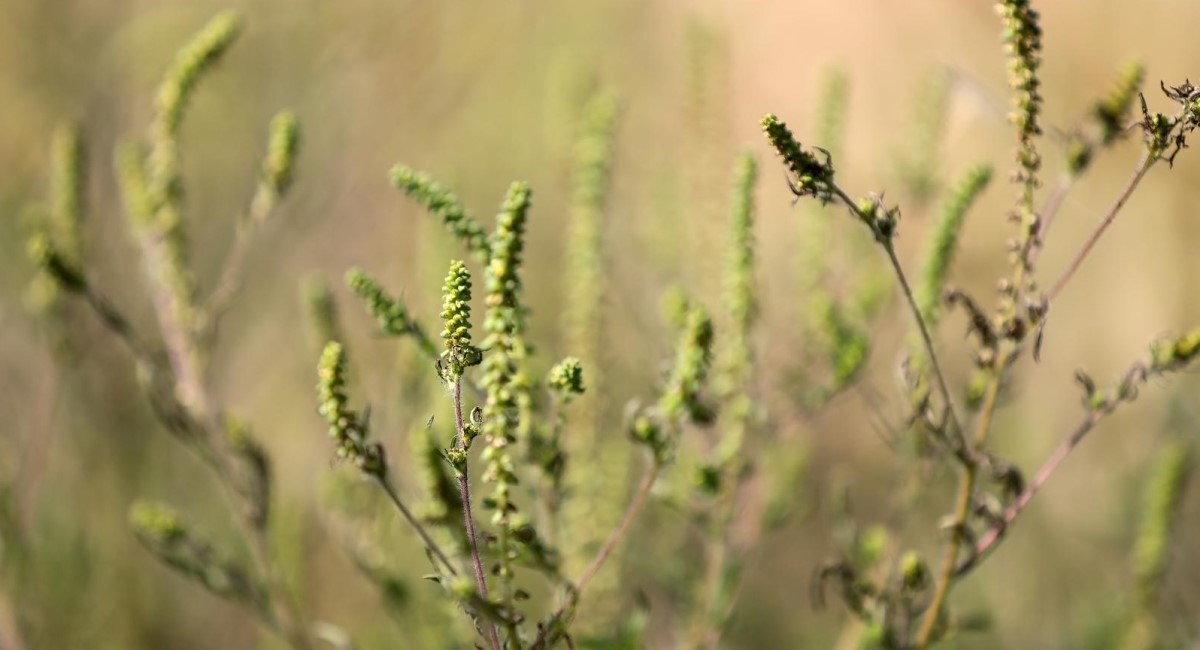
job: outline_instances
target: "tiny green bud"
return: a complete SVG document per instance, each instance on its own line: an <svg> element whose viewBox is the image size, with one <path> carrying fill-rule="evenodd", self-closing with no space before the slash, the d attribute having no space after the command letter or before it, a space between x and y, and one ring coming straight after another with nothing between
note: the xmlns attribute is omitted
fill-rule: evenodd
<svg viewBox="0 0 1200 650"><path fill-rule="evenodd" d="M584 393L583 372L579 359L575 357L567 357L554 366L549 373L548 380L549 386L565 398Z"/></svg>
<svg viewBox="0 0 1200 650"><path fill-rule="evenodd" d="M291 184L296 154L299 146L299 128L294 114L290 111L282 111L272 119L269 129L268 153L263 165L262 173L265 181L275 194L283 194Z"/></svg>

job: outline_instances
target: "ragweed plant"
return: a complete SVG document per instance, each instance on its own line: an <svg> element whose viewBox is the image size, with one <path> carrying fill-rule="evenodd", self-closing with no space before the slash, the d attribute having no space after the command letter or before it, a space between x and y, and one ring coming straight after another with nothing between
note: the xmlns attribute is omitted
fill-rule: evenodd
<svg viewBox="0 0 1200 650"><path fill-rule="evenodd" d="M996 411L1015 362L1028 351L1036 359L1053 304L1150 169L1160 161L1171 165L1200 121L1200 92L1188 82L1161 90L1179 109L1172 115L1151 112L1143 96L1140 119L1125 124L1143 70L1136 67L1125 71L1113 92L1095 104L1093 134L1070 140L1065 175L1041 210L1037 204L1043 158L1038 146L1042 134L1041 33L1037 12L1025 0L1005 0L999 3L1013 95L1012 121L1017 139L1013 180L1019 191L1009 216L1019 227L1009 246L1010 275L1000 280L1001 300L991 314L966 292L946 288L949 267L964 216L991 175L985 167L972 171L955 191L934 227L914 290L893 245L900 223L900 209L874 194L857 200L841 186L832 155L819 147L804 147L780 119L770 114L761 121L767 140L783 161L791 190L798 197L841 206L867 230L887 258L914 324L915 340L906 369L913 424L946 465L958 470L959 484L952 514L947 517L947 538L941 560L930 567L916 554L896 552L890 560L880 558L881 545L873 542L868 557L843 557L820 570L820 583L835 582L849 610L864 622L861 640L868 645L892 648L922 648L975 626L974 618L950 611L950 591L994 551L1019 516L1071 452L1108 414L1137 397L1139 387L1152 378L1182 370L1197 357L1197 331L1154 343L1145 359L1135 363L1106 390L1100 390L1082 370L1076 376L1084 391L1084 418L1029 481L1014 464L996 455L988 446ZM1087 240L1046 291L1036 282L1037 260L1049 225L1073 179L1086 171L1094 154L1128 132L1141 132L1143 153L1130 178ZM942 301L965 309L975 345L975 373L964 391L954 391L940 364L934 334ZM1184 463L1178 460L1164 471L1139 548L1142 583L1154 585L1164 536ZM883 561L893 567L884 573L864 570ZM955 395L967 394L965 412Z"/></svg>
<svg viewBox="0 0 1200 650"><path fill-rule="evenodd" d="M252 232L270 219L291 184L300 137L295 117L287 110L272 119L256 189L244 216L239 219L233 247L214 289L203 297L188 260L180 130L199 83L214 70L239 35L243 24L236 13L221 13L210 21L177 55L157 91L154 117L147 139L121 143L115 157L128 225L139 247L149 299L154 309L161 343L146 336L104 293L88 274L80 243L81 144L71 135L62 135L53 212L29 243L29 253L45 277L52 279L59 293L81 298L131 353L147 397L162 427L195 452L213 471L228 495L250 562L245 565L232 550L219 550L193 536L183 518L164 506L134 505L130 523L149 551L215 593L243 605L267 627L298 648L311 647L313 635L281 577L268 540L271 517L271 465L264 450L241 421L215 399L207 369L219 317L237 293Z"/></svg>
<svg viewBox="0 0 1200 650"><path fill-rule="evenodd" d="M453 432L450 444L429 456L433 481L427 498L441 504L433 511L461 513L458 523L444 516L418 521L397 492L380 480L406 521L426 547L445 592L473 621L481 643L491 648L546 648L567 642L584 593L628 533L678 446L685 422L709 422L714 414L705 394L713 352L713 322L700 306L687 307L673 365L654 404L634 410L626 424L633 440L647 449L647 469L619 522L577 574L565 573L554 540L539 528L545 521L525 513L528 501L559 503L568 496L562 485L563 472L574 460L559 443L571 415L567 407L587 391L587 370L578 358L569 357L554 365L543 383L529 379L530 347L525 337L528 308L524 305L522 272L525 231L531 208L531 190L523 183L512 184L489 236L455 197L427 176L399 166L391 174L394 184L438 217L483 267L486 288L483 343L476 348L471 332L472 275L464 261L452 262L443 286L441 353L431 344L409 309L359 269L347 276L348 285L364 299L385 333L410 337L434 362L437 377L450 395ZM366 421L347 407L344 347L333 340L326 347L319 368L318 394L340 457L347 458L369 478L387 477L390 467L381 446L370 441ZM557 594L548 613L538 619L526 614L537 575ZM444 537L463 542L446 552L424 522L436 522ZM449 494L441 477L452 476L457 492ZM471 471L475 450L482 471ZM481 366L480 377L470 378L474 366ZM484 494L477 504L471 493ZM478 517L481 507L490 517ZM560 530L570 523L557 521Z"/></svg>

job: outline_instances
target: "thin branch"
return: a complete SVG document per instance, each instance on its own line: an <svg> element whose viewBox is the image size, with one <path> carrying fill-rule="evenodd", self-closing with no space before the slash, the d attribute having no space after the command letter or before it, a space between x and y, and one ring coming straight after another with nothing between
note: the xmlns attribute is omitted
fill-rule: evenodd
<svg viewBox="0 0 1200 650"><path fill-rule="evenodd" d="M1160 157L1153 149L1147 149L1143 154L1131 177L1106 213L1067 267L1046 295L1046 303L1052 303L1055 298L1063 289L1077 271L1103 234L1112 223L1131 195L1149 170Z"/></svg>
<svg viewBox="0 0 1200 650"><path fill-rule="evenodd" d="M887 254L903 293L906 302L916 323L937 382L944 404L945 414L954 425L955 429L961 432L961 426L954 408L952 396L946 381L927 325L921 313L890 238L877 238ZM839 186L831 184L831 189L856 218L863 219L863 216L854 202Z"/></svg>
<svg viewBox="0 0 1200 650"><path fill-rule="evenodd" d="M432 556L439 561L451 575L458 575L457 571L446 555L421 523L412 513L400 498L395 488L386 476L377 476L372 476L401 514L404 519L416 533Z"/></svg>
<svg viewBox="0 0 1200 650"><path fill-rule="evenodd" d="M914 648L919 650L930 643L940 618L940 614L955 577L959 551L965 539L966 526L979 469L976 463L969 462L964 464L956 498L954 517L950 532L951 538L947 544L930 603L927 607L914 641ZM1007 364L996 370L989 383L978 421L975 444L976 448L982 447L990 429L999 395L1002 374L1006 368Z"/></svg>
<svg viewBox="0 0 1200 650"><path fill-rule="evenodd" d="M456 472L463 509L465 530L469 543L472 567L480 597L487 601L488 591L486 579L480 556L472 511L467 464L465 456L468 449L462 406L461 378L454 378L453 395L458 448L464 455L463 465ZM495 623L489 619L484 623L493 650L501 650L502 646Z"/></svg>
<svg viewBox="0 0 1200 650"><path fill-rule="evenodd" d="M1069 191L1074 184L1074 176L1070 174L1063 174L1056 182L1050 194L1039 215L1038 228L1027 256L1029 267L1034 266L1044 246L1045 239L1052 224L1060 210Z"/></svg>
<svg viewBox="0 0 1200 650"><path fill-rule="evenodd" d="M154 365L155 356L144 342L134 327L122 313L102 294L93 287L90 282L85 282L80 293L89 306L101 321L103 325L118 337L129 349L136 361L150 366Z"/></svg>
<svg viewBox="0 0 1200 650"><path fill-rule="evenodd" d="M222 316L226 313L243 284L244 269L252 239L252 231L257 229L249 222L238 224L233 244L223 264L221 273L215 287L205 303L204 310L207 317L205 326L209 334L215 331Z"/></svg>
<svg viewBox="0 0 1200 650"><path fill-rule="evenodd" d="M268 223L280 200L279 190L268 184L260 182L251 201L249 211L236 219L234 241L224 262L216 285L206 302L204 312L207 316L205 326L210 336L214 333L221 318L228 309L242 287L246 261L255 234Z"/></svg>
<svg viewBox="0 0 1200 650"><path fill-rule="evenodd" d="M1007 529L1060 466L1073 449L1079 444L1101 419L1113 411L1118 403L1114 401L1112 405L1100 410L1091 411L1088 415L1076 428L1054 451L1043 464L1030 484L1005 511L999 521L979 538L972 554L956 567L954 573L955 577L960 577L966 574L976 566L991 552L1003 537Z"/></svg>
<svg viewBox="0 0 1200 650"><path fill-rule="evenodd" d="M651 459L651 464L631 499L621 520L580 576L575 582L566 601L548 620L533 643L529 646L531 650L546 647L556 630L558 622L577 604L586 587L612 554L625 536L645 505L663 466L659 459Z"/></svg>
<svg viewBox="0 0 1200 650"><path fill-rule="evenodd" d="M629 505L618 526L614 530L575 584L575 592L581 593L615 550L644 506L656 481L661 468L661 464L655 459L634 494Z"/></svg>

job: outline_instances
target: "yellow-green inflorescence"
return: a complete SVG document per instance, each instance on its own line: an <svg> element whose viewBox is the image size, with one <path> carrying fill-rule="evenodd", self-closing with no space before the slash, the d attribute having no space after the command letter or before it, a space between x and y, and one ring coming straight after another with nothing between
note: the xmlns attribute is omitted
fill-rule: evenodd
<svg viewBox="0 0 1200 650"><path fill-rule="evenodd" d="M915 288L915 297L921 316L932 331L939 321L942 293L956 248L962 225L968 212L990 181L992 174L991 166L981 165L970 170L954 189L945 202L931 231Z"/></svg>
<svg viewBox="0 0 1200 650"><path fill-rule="evenodd" d="M1127 650L1137 650L1159 647L1164 639L1159 624L1161 591L1168 572L1171 550L1172 536L1178 522L1180 505L1195 466L1196 455L1192 444L1187 440L1175 439L1168 442L1156 457L1143 493L1141 518L1133 549L1132 560L1134 579L1134 600L1129 623L1121 647Z"/></svg>
<svg viewBox="0 0 1200 650"><path fill-rule="evenodd" d="M1151 610L1158 599L1158 592L1164 578L1169 556L1168 551L1172 531L1177 518L1177 511L1195 462L1195 453L1191 444L1184 440L1176 440L1167 445L1158 455L1144 493L1140 527L1133 552L1133 569L1137 584L1138 605Z"/></svg>
<svg viewBox="0 0 1200 650"><path fill-rule="evenodd" d="M1133 62L1125 65L1119 73L1109 93L1093 106L1093 115L1101 131L1101 143L1107 145L1120 137L1126 130L1134 104L1145 78L1145 66L1139 62Z"/></svg>
<svg viewBox="0 0 1200 650"><path fill-rule="evenodd" d="M424 330L411 316L406 306L401 300L389 296L377 281L360 268L352 268L346 273L345 281L348 287L364 301L367 311L375 317L382 332L391 336L411 336L421 348L432 355L436 353L436 346Z"/></svg>
<svg viewBox="0 0 1200 650"><path fill-rule="evenodd" d="M735 170L729 254L724 281L724 307L730 319L730 329L720 356L718 377L715 388L718 397L726 401L730 416L718 452L720 462L732 460L740 449L750 420L752 405L747 389L754 361L752 346L752 334L759 312L755 273L754 210L753 194L757 173L757 164L752 154L744 153L738 159Z"/></svg>
<svg viewBox="0 0 1200 650"><path fill-rule="evenodd" d="M252 222L264 222L290 186L293 180L295 163L300 144L300 131L295 115L290 111L284 110L274 116L269 126L268 148L260 169L260 181L251 205L249 217Z"/></svg>
<svg viewBox="0 0 1200 650"><path fill-rule="evenodd" d="M553 436L542 462L554 490L568 492L569 500L556 493L553 503L561 506L561 525L553 528L554 539L562 547L564 570L575 576L584 570L602 540L603 530L619 521L621 503L610 496L625 489L626 471L594 472L595 465L622 469L628 450L604 436L606 405L605 322L605 248L606 212L616 138L615 133L619 111L618 103L612 92L598 92L585 104L573 153L572 190L565 246L566 266L561 287L563 306L561 320L565 349L577 356L581 366L587 367L589 392L573 400L571 392L559 392L561 403L572 400L569 425L557 426L567 433ZM602 627L617 610L617 575L608 572L597 575L590 587L590 622Z"/></svg>
<svg viewBox="0 0 1200 650"><path fill-rule="evenodd" d="M467 367L480 364L481 352L471 342L471 324L470 320L471 282L470 274L463 262L454 260L451 265L443 287L443 305L441 314L444 324L442 335L445 349L441 356L444 380L451 383L458 382Z"/></svg>
<svg viewBox="0 0 1200 650"><path fill-rule="evenodd" d="M511 607L514 575L512 565L517 555L513 533L521 524L511 493L518 483L510 446L517 440L520 387L518 381L523 352L524 311L520 301L522 286L520 272L525 228L531 193L527 185L515 182L509 189L490 244L490 256L486 276L487 292L484 328L488 335L484 347L488 351L483 363L483 384L486 394L482 430L486 445L482 455L485 465L483 480L494 485L487 505L493 509L492 523L497 530L499 559L496 572L504 588L506 604Z"/></svg>
<svg viewBox="0 0 1200 650"><path fill-rule="evenodd" d="M247 605L268 620L271 615L268 596L244 568L222 557L206 542L194 536L174 509L159 503L140 501L130 506L129 523L139 541L150 551L171 567L196 581L215 594Z"/></svg>
<svg viewBox="0 0 1200 650"><path fill-rule="evenodd" d="M347 361L343 345L336 341L329 341L323 350L318 367L318 382L319 412L329 425L329 435L337 443L337 457L348 460L366 474L382 477L385 469L382 448L368 441L368 432L365 424L357 413L349 407L346 389L347 377Z"/></svg>
<svg viewBox="0 0 1200 650"><path fill-rule="evenodd" d="M477 261L486 263L490 253L487 235L483 229L467 212L455 195L427 175L402 165L396 165L390 172L391 183L420 204L434 216L440 219L451 234L458 238Z"/></svg>
<svg viewBox="0 0 1200 650"><path fill-rule="evenodd" d="M940 69L927 74L918 87L909 140L900 168L900 176L918 206L927 205L941 187L940 152L946 129L952 75Z"/></svg>
<svg viewBox="0 0 1200 650"><path fill-rule="evenodd" d="M34 279L30 295L32 305L36 310L48 314L59 304L60 290L74 291L83 287L81 222L84 208L86 177L86 160L85 149L78 129L72 126L61 126L55 131L51 146L51 176L48 211L37 210L37 221L27 245L29 255L40 272Z"/></svg>
<svg viewBox="0 0 1200 650"><path fill-rule="evenodd" d="M295 115L290 111L281 111L272 120L269 127L268 152L262 167L263 180L277 194L281 194L291 185L296 155L299 145L299 128Z"/></svg>
<svg viewBox="0 0 1200 650"><path fill-rule="evenodd" d="M336 340L342 340L338 309L328 282L324 278L317 275L311 275L304 280L301 286L301 294L302 304L313 345L323 345L325 341Z"/></svg>
<svg viewBox="0 0 1200 650"><path fill-rule="evenodd" d="M1013 180L1021 185L1015 215L1020 224L1018 239L1019 245L1013 261L1024 286L1014 286L1014 291L1030 291L1034 288L1029 267L1028 256L1038 229L1037 216L1034 207L1034 193L1039 185L1038 174L1041 164L1035 141L1042 133L1040 122L1042 100L1038 73L1041 62L1042 34L1038 22L1039 16L1028 0L1003 0L995 6L1004 21L1004 41L1008 57L1009 82L1013 92L1013 111L1009 115L1017 131L1016 169Z"/></svg>
<svg viewBox="0 0 1200 650"><path fill-rule="evenodd" d="M1080 133L1073 134L1069 141L1066 160L1069 177L1078 177L1090 167L1097 149L1110 146L1119 140L1127 132L1133 107L1145 78L1145 67L1139 62L1131 62L1122 68L1108 93L1092 105L1091 115L1094 125L1094 132L1091 136Z"/></svg>
<svg viewBox="0 0 1200 650"><path fill-rule="evenodd" d="M709 314L703 307L684 299L676 305L682 312L673 366L663 386L658 400L653 408L644 410L634 416L629 427L631 436L650 450L657 464L665 463L672 459L681 425L686 422L709 425L716 415L714 407L706 399L703 393L712 363L713 327Z"/></svg>
<svg viewBox="0 0 1200 650"><path fill-rule="evenodd" d="M228 11L217 15L207 23L177 55L159 88L156 100L156 116L151 129L151 149L149 157L149 187L156 209L160 203L177 201L180 190L178 136L183 117L191 102L192 95L200 79L217 64L241 32L241 19L236 12Z"/></svg>
<svg viewBox="0 0 1200 650"><path fill-rule="evenodd" d="M799 196L812 196L824 202L832 201L832 187L834 171L829 159L822 160L815 154L804 149L796 140L787 125L772 114L768 114L760 122L770 144L782 159L792 175L789 181L795 194Z"/></svg>
<svg viewBox="0 0 1200 650"><path fill-rule="evenodd" d="M698 305L691 305L685 325L677 345L674 365L658 404L663 417L669 421L694 421L700 423L710 422L713 415L713 408L704 398L702 391L712 364L713 325L710 316L704 308Z"/></svg>
<svg viewBox="0 0 1200 650"><path fill-rule="evenodd" d="M583 394L585 391L581 361L575 357L566 357L552 368L548 375L547 383L560 397L564 402L569 401L574 396Z"/></svg>

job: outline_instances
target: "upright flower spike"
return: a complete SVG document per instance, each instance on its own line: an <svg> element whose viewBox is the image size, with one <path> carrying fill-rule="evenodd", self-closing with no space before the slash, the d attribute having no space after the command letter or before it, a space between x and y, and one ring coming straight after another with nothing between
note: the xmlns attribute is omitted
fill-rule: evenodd
<svg viewBox="0 0 1200 650"><path fill-rule="evenodd" d="M301 287L302 301L307 324L315 345L322 345L325 341L336 340L342 340L338 309L331 290L324 278L314 274L306 278Z"/></svg>
<svg viewBox="0 0 1200 650"><path fill-rule="evenodd" d="M451 265L443 287L443 305L441 316L444 322L444 328L441 334L444 341L445 350L441 357L444 363L443 378L452 384L459 380L467 367L480 364L482 353L471 344L470 302L471 298L471 275L462 261L453 261Z"/></svg>
<svg viewBox="0 0 1200 650"><path fill-rule="evenodd" d="M294 113L285 110L278 113L272 118L269 128L267 152L260 166L259 181L246 218L246 222L238 225L260 225L268 219L292 183L296 158L300 147L300 130Z"/></svg>
<svg viewBox="0 0 1200 650"><path fill-rule="evenodd" d="M555 538L563 552L563 570L569 575L577 575L586 568L607 524L619 521L621 504L610 496L625 489L625 472L592 472L594 466L618 467L624 461L627 450L604 439L605 413L604 335L606 280L604 235L619 112L618 103L613 93L601 92L592 97L584 107L573 152L572 190L565 246L565 267L562 284L563 307L562 314L563 348L578 356L579 363L587 368L590 391L576 399L568 392L560 392L562 402L572 401L569 428L561 410L548 446L541 455L545 476L551 483L559 517L551 516ZM604 574L591 586L592 606L604 610L618 593L615 574ZM559 498L558 492L570 493L570 498ZM581 459L579 464L564 464L571 459Z"/></svg>
<svg viewBox="0 0 1200 650"><path fill-rule="evenodd" d="M730 330L720 357L720 370L715 387L719 396L730 401L733 420L726 428L726 436L722 443L722 455L727 455L739 448L747 426L750 408L745 390L754 359L751 340L752 331L758 315L753 212L754 208L753 194L757 175L757 165L753 155L747 152L738 157L735 169L730 226L730 238L724 283L723 304L730 321Z"/></svg>
<svg viewBox="0 0 1200 650"><path fill-rule="evenodd" d="M940 164L940 152L946 127L952 76L944 71L939 70L927 74L918 88L911 127L909 142L899 174L916 202L922 206L928 204L941 185Z"/></svg>
<svg viewBox="0 0 1200 650"><path fill-rule="evenodd" d="M219 62L241 31L241 18L236 12L227 11L217 15L207 23L177 55L159 87L156 99L157 114L151 129L150 186L155 202L176 200L179 191L177 138L183 118L199 80Z"/></svg>
<svg viewBox="0 0 1200 650"><path fill-rule="evenodd" d="M467 212L455 195L427 175L402 165L395 165L389 175L392 184L420 204L435 217L441 220L449 232L461 241L465 247L478 262L486 263L489 255L488 239L484 230Z"/></svg>
<svg viewBox="0 0 1200 650"><path fill-rule="evenodd" d="M531 194L527 185L515 182L509 189L491 241L489 262L487 268L487 289L485 329L488 334L483 382L486 394L482 430L487 446L482 455L486 465L482 480L494 485L488 504L494 509L492 521L497 530L499 559L496 571L503 587L505 607L513 607L513 561L517 555L515 532L521 525L511 493L518 480L509 447L517 438L520 386L517 379L524 350L521 340L524 326L524 313L520 301L521 285L520 272L525 227Z"/></svg>
<svg viewBox="0 0 1200 650"><path fill-rule="evenodd" d="M1195 454L1190 441L1177 440L1168 445L1157 457L1144 493L1141 520L1133 554L1133 568L1137 585L1137 599L1139 608L1152 612L1158 600L1158 594L1166 571L1171 534L1177 519L1178 508L1195 463Z"/></svg>
<svg viewBox="0 0 1200 650"><path fill-rule="evenodd" d="M1067 171L1070 178L1079 176L1090 167L1095 153L1098 148L1110 146L1122 138L1131 122L1130 117L1138 92L1144 81L1145 69L1141 62L1134 62L1123 66L1109 93L1093 104L1091 115L1093 119L1096 133L1090 136L1082 133L1074 133L1069 140L1067 155Z"/></svg>
<svg viewBox="0 0 1200 650"><path fill-rule="evenodd" d="M197 538L184 524L178 513L166 505L150 502L137 502L130 509L128 523L143 546L166 564L199 583L216 595L248 606L265 620L273 620L269 597L244 568L222 557L206 542Z"/></svg>
<svg viewBox="0 0 1200 650"><path fill-rule="evenodd" d="M49 224L50 233L61 253L72 263L78 265L82 262L81 222L83 215L86 190L86 150L78 128L71 126L60 126L54 133L51 150L52 167Z"/></svg>
<svg viewBox="0 0 1200 650"><path fill-rule="evenodd" d="M1012 289L1017 292L1031 292L1034 288L1028 256L1038 228L1034 202L1034 192L1039 185L1038 174L1042 160L1036 146L1036 138L1041 135L1040 118L1042 100L1038 72L1041 61L1041 32L1038 12L1032 9L1030 0L1002 0L996 7L1004 22L1004 42L1009 58L1009 79L1013 94L1013 112L1009 115L1017 131L1016 171L1013 180L1021 185L1015 215L1019 222L1018 247L1013 260L1019 282Z"/></svg>
<svg viewBox="0 0 1200 650"><path fill-rule="evenodd" d="M659 409L664 418L670 421L682 421L689 420L701 423L709 423L713 416L713 408L703 400L701 392L708 376L712 360L713 326L707 311L696 304L690 309L685 327L677 344L675 362L672 370L659 401Z"/></svg>
<svg viewBox="0 0 1200 650"><path fill-rule="evenodd" d="M401 300L389 296L377 281L360 268L352 268L347 273L345 279L347 286L357 295L364 300L367 311L377 319L380 328L383 333L392 336L412 336L420 347L431 355L437 355L437 348L421 326L414 320Z"/></svg>
<svg viewBox="0 0 1200 650"><path fill-rule="evenodd" d="M991 166L981 165L969 171L947 199L932 228L920 269L915 289L915 297L921 316L931 330L935 328L939 319L942 293L957 244L962 225L969 210L990 181L992 174Z"/></svg>
<svg viewBox="0 0 1200 650"><path fill-rule="evenodd" d="M226 11L215 16L180 50L158 90L156 101L158 120L156 127L173 136L177 133L184 114L190 102L191 95L199 79L217 63L240 33L242 25L240 17L236 12Z"/></svg>
<svg viewBox="0 0 1200 650"><path fill-rule="evenodd" d="M738 159L735 174L731 223L731 240L725 277L724 298L725 304L734 325L733 337L745 343L758 314L758 301L755 292L755 260L753 226L754 199L753 195L757 174L757 164L752 154L744 153Z"/></svg>
<svg viewBox="0 0 1200 650"><path fill-rule="evenodd" d="M1134 544L1132 559L1134 586L1133 610L1121 647L1131 649L1159 647L1164 640L1159 621L1161 593L1169 565L1172 537L1179 520L1180 505L1195 466L1195 451L1188 441L1176 439L1169 442L1157 455L1143 492L1141 518Z"/></svg>
<svg viewBox="0 0 1200 650"><path fill-rule="evenodd" d="M346 389L346 355L341 342L329 341L322 352L318 368L318 384L319 412L329 425L329 435L335 441L339 458L347 459L366 474L382 477L385 469L382 450L379 446L368 442L368 432L366 426L357 413L349 407Z"/></svg>
<svg viewBox="0 0 1200 650"><path fill-rule="evenodd" d="M1127 127L1136 98L1145 78L1145 66L1140 62L1132 62L1123 67L1108 94L1093 106L1093 115L1101 131L1101 145L1108 145L1120 137Z"/></svg>
<svg viewBox="0 0 1200 650"><path fill-rule="evenodd" d="M59 321L62 291L78 288L76 282L82 280L83 252L81 226L84 208L86 177L85 149L78 129L64 124L56 129L51 142L50 153L51 162L48 210L38 209L29 211L34 215L33 233L27 243L27 250L40 272L34 277L29 289L30 306L37 312L51 317L51 336L55 348L64 351L70 349L70 343L58 325Z"/></svg>
<svg viewBox="0 0 1200 650"><path fill-rule="evenodd" d="M290 187L293 177L293 171L300 138L299 128L294 112L284 110L275 115L270 124L269 129L268 152L262 168L262 176L265 183L276 195L280 195Z"/></svg>
<svg viewBox="0 0 1200 650"><path fill-rule="evenodd" d="M617 102L611 94L605 93L593 98L584 109L582 135L575 145L572 200L566 247L567 267L563 284L566 304L563 314L563 325L568 348L579 355L592 373L597 366L603 299L603 214L608 188L611 160L613 153L613 132L617 115ZM589 432L595 430L594 415L579 413L579 420L584 431L579 435L591 439ZM592 374L592 380L596 381L598 375Z"/></svg>
<svg viewBox="0 0 1200 650"><path fill-rule="evenodd" d="M809 151L804 150L785 123L780 120L773 114L768 114L761 121L762 128L771 146L784 161L792 175L789 181L796 196L812 196L824 202L832 201L832 186L834 171L828 156L822 161Z"/></svg>

